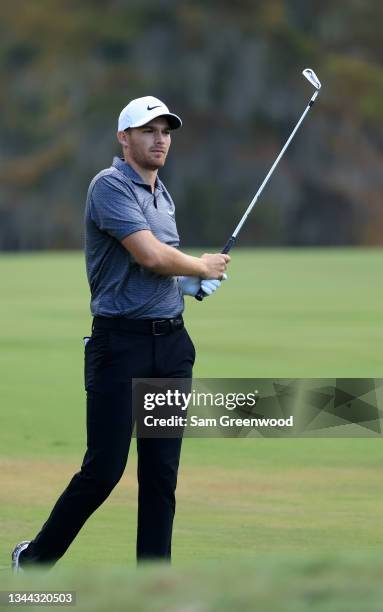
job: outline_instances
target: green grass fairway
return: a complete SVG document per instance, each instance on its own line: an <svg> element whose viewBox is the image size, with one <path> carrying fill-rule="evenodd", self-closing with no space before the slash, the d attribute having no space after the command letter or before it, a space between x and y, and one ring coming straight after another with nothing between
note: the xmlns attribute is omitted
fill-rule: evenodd
<svg viewBox="0 0 383 612"><path fill-rule="evenodd" d="M258 609L338 611L375 610L381 589L383 566L377 559L383 546L382 509L382 439L185 439L180 473L172 572L165 568L147 568L148 599L142 596L144 578L134 570L136 503L136 461L134 443L124 477L103 506L93 515L57 568L88 595L89 609L120 609L117 590L121 589L121 601L142 601L142 608L132 603L132 610L186 610L191 611L249 609L258 601ZM0 350L0 590L9 587L9 554L15 542L35 536L56 499L79 466L85 449L85 396L83 388L83 336L89 334L90 323L88 291L82 253L1 255ZM239 250L234 251L228 280L216 295L201 304L189 297L184 318L197 348L196 377L382 377L382 318L383 286L380 280L383 263L382 250ZM116 589L114 605L96 606L97 596L91 595L91 581ZM111 568L104 582L97 576L99 566ZM367 577L366 590L358 589L357 576ZM81 582L83 566L92 568L90 575ZM293 603L278 603L284 591ZM274 590L276 576L282 581Z"/></svg>
<svg viewBox="0 0 383 612"><path fill-rule="evenodd" d="M209 562L202 560L197 564L182 567L148 566L139 570L123 567L78 568L70 570L57 569L48 575L36 572L23 576L8 576L3 580L2 589L32 591L71 591L76 593L76 605L65 609L87 612L173 612L258 612L381 612L383 593L383 556L373 555L343 555L334 553L330 555L321 554L314 556L305 554L294 558L284 555L260 555L250 562L246 560ZM41 606L32 609L43 610Z"/></svg>

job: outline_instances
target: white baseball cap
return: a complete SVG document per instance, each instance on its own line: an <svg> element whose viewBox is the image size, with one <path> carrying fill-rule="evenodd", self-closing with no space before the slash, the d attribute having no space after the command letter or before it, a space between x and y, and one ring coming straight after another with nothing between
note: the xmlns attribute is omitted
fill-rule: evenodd
<svg viewBox="0 0 383 612"><path fill-rule="evenodd" d="M120 113L118 123L118 131L122 131L128 128L133 128L142 126L154 119L160 116L164 116L168 118L170 129L176 129L182 126L182 121L178 116L170 112L167 106L160 100L152 96L145 96L131 101Z"/></svg>

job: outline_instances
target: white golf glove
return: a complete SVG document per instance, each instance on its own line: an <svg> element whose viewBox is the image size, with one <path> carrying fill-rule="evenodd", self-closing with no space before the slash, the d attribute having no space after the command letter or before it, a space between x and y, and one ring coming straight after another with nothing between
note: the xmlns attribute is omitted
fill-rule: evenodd
<svg viewBox="0 0 383 612"><path fill-rule="evenodd" d="M179 281L183 295L195 296L201 287L207 297L215 292L221 285L221 281L214 279L202 280L198 277L190 276L179 276ZM222 281L227 279L227 275L224 273Z"/></svg>

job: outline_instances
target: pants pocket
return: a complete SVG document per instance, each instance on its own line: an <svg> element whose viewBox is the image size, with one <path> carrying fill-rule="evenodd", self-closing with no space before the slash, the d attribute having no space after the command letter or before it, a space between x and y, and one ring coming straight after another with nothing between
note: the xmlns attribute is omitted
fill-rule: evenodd
<svg viewBox="0 0 383 612"><path fill-rule="evenodd" d="M84 386L86 391L91 390L97 390L97 382L100 377L100 373L107 362L108 346L108 333L104 333L100 334L94 335L90 337L84 337Z"/></svg>

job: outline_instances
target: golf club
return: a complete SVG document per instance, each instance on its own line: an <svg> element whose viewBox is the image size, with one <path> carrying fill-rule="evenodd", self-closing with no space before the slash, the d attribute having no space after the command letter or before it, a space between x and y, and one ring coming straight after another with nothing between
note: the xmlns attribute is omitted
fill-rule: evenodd
<svg viewBox="0 0 383 612"><path fill-rule="evenodd" d="M321 87L321 83L313 70L309 68L303 70L302 74L316 89L307 106L289 137L275 161L244 214L231 236L226 243L221 252L222 254L226 254L230 251L234 244L238 235L248 216L252 210L264 188L272 174L298 129L314 102L319 93ZM205 298L205 294L201 288L194 298L201 302Z"/></svg>

